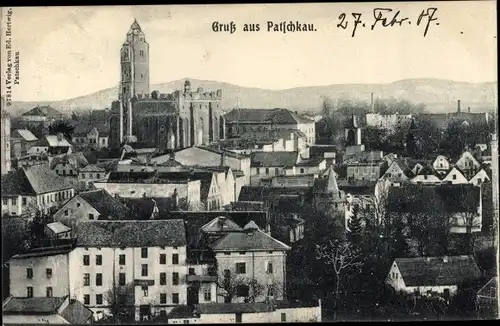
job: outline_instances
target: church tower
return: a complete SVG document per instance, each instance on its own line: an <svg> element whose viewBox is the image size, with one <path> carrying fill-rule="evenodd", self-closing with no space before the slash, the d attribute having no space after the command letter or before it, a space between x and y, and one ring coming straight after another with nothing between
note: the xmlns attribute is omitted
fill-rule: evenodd
<svg viewBox="0 0 500 326"><path fill-rule="evenodd" d="M144 96L149 93L149 45L145 39L145 35L137 21L135 19L126 37L126 40L121 49L121 79L120 100L124 102L140 95Z"/></svg>

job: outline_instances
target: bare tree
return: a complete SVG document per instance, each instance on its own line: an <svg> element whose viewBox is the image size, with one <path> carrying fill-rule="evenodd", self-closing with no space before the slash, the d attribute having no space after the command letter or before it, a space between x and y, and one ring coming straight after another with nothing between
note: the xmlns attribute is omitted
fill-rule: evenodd
<svg viewBox="0 0 500 326"><path fill-rule="evenodd" d="M360 254L348 240L344 234L335 240L331 240L326 244L320 245L316 245L316 250L317 258L323 261L324 263L333 267L336 283L335 297L334 304L334 309L337 309L337 304L340 298L341 276L348 270L359 270L363 263L360 260Z"/></svg>

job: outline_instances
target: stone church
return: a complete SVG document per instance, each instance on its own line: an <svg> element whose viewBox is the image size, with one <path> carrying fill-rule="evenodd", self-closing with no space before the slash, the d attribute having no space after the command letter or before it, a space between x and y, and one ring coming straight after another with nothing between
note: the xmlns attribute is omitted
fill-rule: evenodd
<svg viewBox="0 0 500 326"><path fill-rule="evenodd" d="M134 21L127 34L126 40L121 49L121 77L118 101L114 101L111 106L112 114L110 121L110 146L115 148L126 142L146 142L162 149L178 149L192 146L207 145L225 137L225 125L221 108L222 90L206 91L201 87L192 90L190 81L186 79L183 89L166 94L155 91L150 92L149 75L149 45L146 40L145 35L137 21Z"/></svg>

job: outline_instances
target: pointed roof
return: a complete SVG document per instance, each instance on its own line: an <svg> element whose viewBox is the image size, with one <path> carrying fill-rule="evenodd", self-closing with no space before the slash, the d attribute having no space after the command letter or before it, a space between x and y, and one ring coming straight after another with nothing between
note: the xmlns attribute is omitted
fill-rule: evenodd
<svg viewBox="0 0 500 326"><path fill-rule="evenodd" d="M136 19L134 19L134 21L130 28L131 30L135 30L136 29L141 30L141 28Z"/></svg>
<svg viewBox="0 0 500 326"><path fill-rule="evenodd" d="M337 182L336 173L334 170L332 165L331 165L328 170L327 185L327 191L330 192L339 192L339 188Z"/></svg>
<svg viewBox="0 0 500 326"><path fill-rule="evenodd" d="M226 232L241 231L242 229L241 227L230 219L224 216L219 216L214 219L200 228L204 232L219 232L223 231Z"/></svg>
<svg viewBox="0 0 500 326"><path fill-rule="evenodd" d="M214 251L265 251L286 251L290 250L290 247L282 242L259 230L254 231L256 232L230 232L225 236L220 239L215 241L211 246ZM246 227L249 226L252 228L254 227L249 225L253 222L249 222Z"/></svg>

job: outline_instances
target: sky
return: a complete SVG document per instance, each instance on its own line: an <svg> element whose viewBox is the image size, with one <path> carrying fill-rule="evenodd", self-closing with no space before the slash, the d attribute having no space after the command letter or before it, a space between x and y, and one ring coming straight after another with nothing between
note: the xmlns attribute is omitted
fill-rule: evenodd
<svg viewBox="0 0 500 326"><path fill-rule="evenodd" d="M150 84L162 83L184 78L221 81L242 86L275 89L336 84L365 83L388 83L411 78L435 78L469 82L488 82L497 80L496 6L494 1L448 1L444 2L318 4L228 5L56 7L12 7L11 26L12 52L19 52L19 84L12 88L12 101L54 101L78 97L118 85L120 68L119 53L131 24L136 18L145 34L150 47ZM368 28L374 20L372 11L378 7L400 10L400 17L408 17L412 24L399 26ZM316 31L291 33L267 32L267 21L279 22L291 20L314 24ZM423 37L425 26L416 26L417 16L429 7L436 7L436 21L431 23L427 35ZM215 20L224 23L234 22L237 29L235 33L213 32L212 25ZM351 37L352 12L360 14L367 27L358 26L355 37ZM2 94L5 95L5 45L2 43ZM242 32L243 24L260 24L260 32ZM342 12L349 18L347 30L337 27ZM2 29L5 34L6 19L2 19ZM7 8L3 8L3 18L7 15Z"/></svg>

